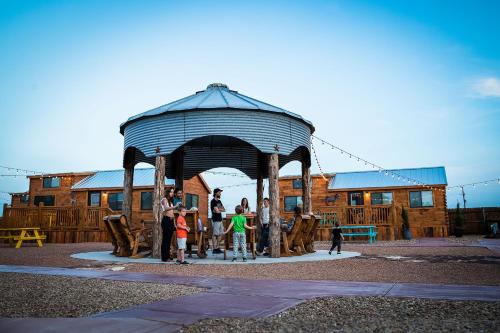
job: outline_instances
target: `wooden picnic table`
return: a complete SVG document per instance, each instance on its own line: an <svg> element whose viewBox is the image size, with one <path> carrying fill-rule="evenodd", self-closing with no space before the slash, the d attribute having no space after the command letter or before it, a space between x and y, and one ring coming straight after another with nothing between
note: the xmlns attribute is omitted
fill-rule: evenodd
<svg viewBox="0 0 500 333"><path fill-rule="evenodd" d="M36 240L39 248L43 246L42 240L46 240L46 236L39 233L40 229L39 227L24 227L20 228L0 228L0 239L8 239L11 244L15 241L17 241L15 248L21 248L23 241L32 240Z"/></svg>

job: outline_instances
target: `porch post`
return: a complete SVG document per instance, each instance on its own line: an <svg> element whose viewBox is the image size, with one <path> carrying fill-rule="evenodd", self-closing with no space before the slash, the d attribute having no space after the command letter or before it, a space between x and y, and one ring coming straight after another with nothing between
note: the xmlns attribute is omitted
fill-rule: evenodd
<svg viewBox="0 0 500 333"><path fill-rule="evenodd" d="M132 212L133 190L133 186L134 166L126 166L124 173L124 180L123 197L122 214L126 216L128 226L130 227L133 225L132 220Z"/></svg>
<svg viewBox="0 0 500 333"><path fill-rule="evenodd" d="M278 182L279 172L278 153L274 153L269 156L268 164L269 172L269 178L270 216L270 236L271 254L273 258L280 258L280 232L279 209L279 186Z"/></svg>
<svg viewBox="0 0 500 333"><path fill-rule="evenodd" d="M175 156L175 166L176 172L175 187L179 188L183 191L184 171L184 151L179 151Z"/></svg>
<svg viewBox="0 0 500 333"><path fill-rule="evenodd" d="M165 177L166 157L161 155L157 155L155 163L155 181L154 185L153 206L153 211L155 222L153 228L153 258L160 258L161 254L161 243L162 239L161 224L162 214L160 204L161 198L164 197L165 185Z"/></svg>
<svg viewBox="0 0 500 333"><path fill-rule="evenodd" d="M309 216L312 212L311 195L311 180L310 169L307 165L305 161L301 161L302 167L302 192L303 210L303 214L308 214Z"/></svg>
<svg viewBox="0 0 500 333"><path fill-rule="evenodd" d="M257 215L255 221L257 229L257 239L261 240L260 239L262 230L262 216L263 194L263 177L259 167L258 171L256 190L256 213Z"/></svg>

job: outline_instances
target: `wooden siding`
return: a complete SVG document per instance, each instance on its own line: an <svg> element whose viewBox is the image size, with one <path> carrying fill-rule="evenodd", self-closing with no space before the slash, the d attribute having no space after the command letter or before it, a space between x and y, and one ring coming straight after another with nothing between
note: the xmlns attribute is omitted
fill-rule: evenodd
<svg viewBox="0 0 500 333"><path fill-rule="evenodd" d="M346 190L328 190L328 185L331 175L326 180L315 174L312 178L312 211L321 216L325 214L334 214L342 224L347 225L357 224L362 225L377 225L379 234L377 238L381 240L402 239L402 229L401 210L403 206L408 212L410 227L414 237L440 237L447 236L449 232L448 214L446 206L446 193L437 189L445 189L445 186L437 186L433 193L433 207L409 208L409 192L424 190L419 186L380 188L371 188ZM288 219L292 217L293 212L284 212L284 201L286 196L302 196L301 189L293 189L293 179L300 179L300 176L280 178L280 215ZM371 205L371 193L392 192L393 196L393 205ZM364 206L348 206L348 195L350 191L363 192ZM317 234L317 240L329 240L331 227L323 222Z"/></svg>

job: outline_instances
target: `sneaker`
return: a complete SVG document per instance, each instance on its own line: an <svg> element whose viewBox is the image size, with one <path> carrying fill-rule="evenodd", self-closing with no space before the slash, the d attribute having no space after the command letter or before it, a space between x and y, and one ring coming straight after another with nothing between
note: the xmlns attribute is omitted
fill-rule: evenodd
<svg viewBox="0 0 500 333"><path fill-rule="evenodd" d="M341 252L337 252L337 255L341 255Z"/></svg>
<svg viewBox="0 0 500 333"><path fill-rule="evenodd" d="M243 262L247 262L247 258L243 258Z"/></svg>
<svg viewBox="0 0 500 333"><path fill-rule="evenodd" d="M233 262L237 261L237 258L233 258L232 261Z"/></svg>
<svg viewBox="0 0 500 333"><path fill-rule="evenodd" d="M267 256L265 257L270 256L270 254L266 252L266 253L263 254L263 256Z"/></svg>
<svg viewBox="0 0 500 333"><path fill-rule="evenodd" d="M330 256L332 252L332 251L327 252L329 253Z"/></svg>
<svg viewBox="0 0 500 333"><path fill-rule="evenodd" d="M181 262L181 261L177 259L176 262L176 263L180 264Z"/></svg>
<svg viewBox="0 0 500 333"><path fill-rule="evenodd" d="M262 256L262 252L257 252L256 250L256 255L258 256Z"/></svg>
<svg viewBox="0 0 500 333"><path fill-rule="evenodd" d="M187 265L190 263L186 261L182 261L181 263L180 261L180 264Z"/></svg>

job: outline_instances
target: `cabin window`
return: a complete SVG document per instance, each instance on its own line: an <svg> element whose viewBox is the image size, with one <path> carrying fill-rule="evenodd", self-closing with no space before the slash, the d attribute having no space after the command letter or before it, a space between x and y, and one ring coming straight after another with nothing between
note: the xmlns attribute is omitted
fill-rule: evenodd
<svg viewBox="0 0 500 333"><path fill-rule="evenodd" d="M24 204L28 204L29 202L29 195L27 194L24 194L20 195L20 203Z"/></svg>
<svg viewBox="0 0 500 333"><path fill-rule="evenodd" d="M199 196L194 194L186 193L185 201L185 205L187 209L192 209L190 208L194 207L198 208L199 198Z"/></svg>
<svg viewBox="0 0 500 333"><path fill-rule="evenodd" d="M153 202L153 192L141 192L141 210L152 210Z"/></svg>
<svg viewBox="0 0 500 333"><path fill-rule="evenodd" d="M58 177L46 177L48 178L43 178L43 188L56 188L60 187L60 178Z"/></svg>
<svg viewBox="0 0 500 333"><path fill-rule="evenodd" d="M302 187L302 179L295 179L293 180L292 181L292 185L293 189L301 189Z"/></svg>
<svg viewBox="0 0 500 333"><path fill-rule="evenodd" d="M348 204L351 206L355 206L364 205L363 194L363 192L349 192L348 199Z"/></svg>
<svg viewBox="0 0 500 333"><path fill-rule="evenodd" d="M108 196L108 204L109 208L113 210L120 211L122 210L123 200L123 193L121 192L117 193L109 193Z"/></svg>
<svg viewBox="0 0 500 333"><path fill-rule="evenodd" d="M433 207L433 200L432 191L410 191L410 208L429 207Z"/></svg>
<svg viewBox="0 0 500 333"><path fill-rule="evenodd" d="M378 193L371 193L371 205L391 205L393 201L393 199L392 192L380 192Z"/></svg>
<svg viewBox="0 0 500 333"><path fill-rule="evenodd" d="M43 203L45 207L46 206L54 206L55 204L55 196L51 195L47 196L35 196L34 200L34 204L37 206L41 203Z"/></svg>
<svg viewBox="0 0 500 333"><path fill-rule="evenodd" d="M293 212L295 207L302 207L303 204L301 196L285 196L284 200L284 204L285 212Z"/></svg>
<svg viewBox="0 0 500 333"><path fill-rule="evenodd" d="M88 206L95 207L100 207L101 203L101 192L99 191L93 191L88 193Z"/></svg>

